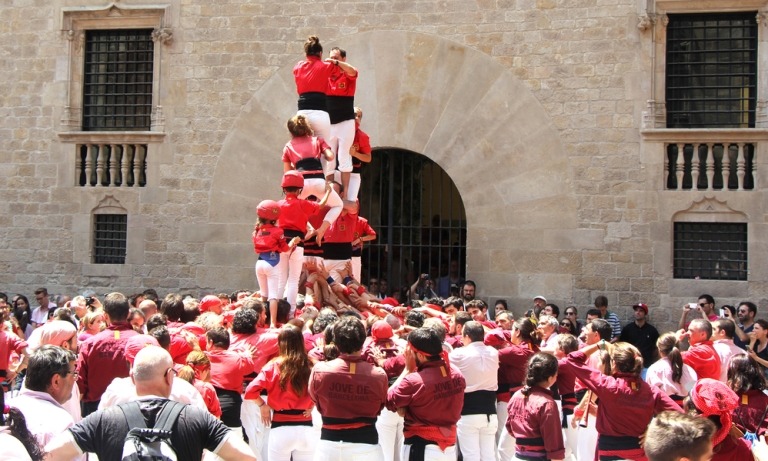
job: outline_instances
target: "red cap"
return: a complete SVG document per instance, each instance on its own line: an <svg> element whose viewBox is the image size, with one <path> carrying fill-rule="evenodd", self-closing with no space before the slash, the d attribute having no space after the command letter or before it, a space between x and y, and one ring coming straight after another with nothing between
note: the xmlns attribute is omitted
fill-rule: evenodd
<svg viewBox="0 0 768 461"><path fill-rule="evenodd" d="M214 295L206 295L201 301L199 306L199 310L201 314L205 312L211 311L213 309L217 307L222 307L222 302L218 297Z"/></svg>
<svg viewBox="0 0 768 461"><path fill-rule="evenodd" d="M721 424L721 428L716 432L713 438L713 446L718 444L723 441L730 431L732 420L732 413L739 405L739 396L725 384L717 380L709 378L702 378L696 382L689 394L692 402L699 411L703 417L715 416L719 416Z"/></svg>
<svg viewBox="0 0 768 461"><path fill-rule="evenodd" d="M264 200L258 204L256 212L258 217L269 220L275 220L279 218L280 213L280 209L279 205L276 201L272 200Z"/></svg>
<svg viewBox="0 0 768 461"><path fill-rule="evenodd" d="M148 346L159 346L158 341L152 336L142 334L130 337L125 344L124 355L126 359L132 366L136 355L144 348Z"/></svg>
<svg viewBox="0 0 768 461"><path fill-rule="evenodd" d="M649 312L649 309L647 305L643 303L638 303L634 305L633 306L633 310L640 309L641 309L645 312L646 316Z"/></svg>
<svg viewBox="0 0 768 461"><path fill-rule="evenodd" d="M299 172L295 170L290 170L285 172L282 179L281 187L285 188L287 187L304 188L304 179L303 175Z"/></svg>
<svg viewBox="0 0 768 461"><path fill-rule="evenodd" d="M374 340L385 339L391 338L393 335L393 330L391 325L384 320L377 320L373 325L371 329L371 335Z"/></svg>

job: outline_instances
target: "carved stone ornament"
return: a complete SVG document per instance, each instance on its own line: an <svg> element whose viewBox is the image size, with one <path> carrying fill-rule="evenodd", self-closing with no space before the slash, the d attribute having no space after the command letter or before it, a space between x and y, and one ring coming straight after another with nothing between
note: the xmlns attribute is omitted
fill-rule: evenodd
<svg viewBox="0 0 768 461"><path fill-rule="evenodd" d="M733 209L727 204L727 201L720 201L712 196L705 196L699 201L693 203L688 209L680 212L684 214L699 214L703 213L710 214L714 213L733 214L743 216L743 213Z"/></svg>
<svg viewBox="0 0 768 461"><path fill-rule="evenodd" d="M655 20L653 17L647 14L642 14L638 19L637 28L641 31L646 31L654 24Z"/></svg>
<svg viewBox="0 0 768 461"><path fill-rule="evenodd" d="M119 214L125 213L127 211L116 198L112 195L105 196L93 210L95 213L95 211Z"/></svg>
<svg viewBox="0 0 768 461"><path fill-rule="evenodd" d="M173 39L173 31L169 28L160 28L158 29L154 29L152 33L152 39L154 42L158 42L162 44L170 44Z"/></svg>

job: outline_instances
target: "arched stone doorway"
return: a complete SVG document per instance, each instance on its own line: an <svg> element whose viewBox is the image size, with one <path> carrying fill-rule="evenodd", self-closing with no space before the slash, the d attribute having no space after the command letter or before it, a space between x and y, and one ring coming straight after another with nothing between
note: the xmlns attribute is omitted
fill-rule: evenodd
<svg viewBox="0 0 768 461"><path fill-rule="evenodd" d="M578 197L571 193L571 167L552 117L526 84L493 57L439 36L403 31L372 31L323 41L324 48L339 46L346 49L350 60L360 71L355 102L364 109L363 129L370 135L373 147L403 149L422 154L441 167L452 178L466 209L466 274L477 282L480 296L528 299L542 291L559 298L573 298L573 281L581 261L580 251L587 246L600 245L600 231L578 229ZM223 143L216 161L210 192L208 223L194 228L194 237L204 242L204 262L197 274L201 284L253 286L253 252L250 238L256 203L265 198L279 198L282 167L279 156L288 137L285 122L296 110L296 95L292 69L300 55L286 57L280 68L254 94L242 111Z"/></svg>
<svg viewBox="0 0 768 461"><path fill-rule="evenodd" d="M448 277L452 261L455 270L462 279L466 256L466 216L462 199L451 178L438 164L423 155L405 150L392 148L378 148L374 150L371 163L365 166L362 175L363 188L360 195L361 213L377 233L377 239L364 247L362 258L363 263L362 278L366 282L372 277L388 280L390 289L410 286L420 274L429 274L434 284L442 277ZM447 291L443 295L450 294L450 284L444 287L435 286L434 291Z"/></svg>

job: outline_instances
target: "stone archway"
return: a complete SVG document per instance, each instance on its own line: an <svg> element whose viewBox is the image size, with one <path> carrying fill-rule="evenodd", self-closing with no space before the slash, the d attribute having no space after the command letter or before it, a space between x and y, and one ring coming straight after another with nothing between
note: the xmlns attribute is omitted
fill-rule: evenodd
<svg viewBox="0 0 768 461"><path fill-rule="evenodd" d="M564 230L576 228L576 204L570 193L567 159L555 127L535 95L506 68L486 54L441 37L402 31L372 31L324 42L324 47L341 46L347 50L350 61L361 71L355 103L365 109L364 127L377 147L394 147L421 153L440 165L451 176L464 201L467 215L467 271L490 287L509 283L504 274L515 273L515 266L526 262L516 260L516 252L531 249L530 239L538 239L542 229ZM285 122L295 111L296 96L291 64L281 67L247 103L221 148L211 188L210 225L220 230L210 232L206 241L206 265L214 265L225 260L240 267L252 265L248 236L256 203L263 198L279 196L280 152L288 137ZM570 295L571 278L565 274L557 281L569 284L562 290Z"/></svg>

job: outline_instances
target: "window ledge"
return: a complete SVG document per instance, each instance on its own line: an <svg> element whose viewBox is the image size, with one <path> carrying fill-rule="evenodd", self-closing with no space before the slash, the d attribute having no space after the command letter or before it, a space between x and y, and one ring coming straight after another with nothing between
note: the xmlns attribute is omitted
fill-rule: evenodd
<svg viewBox="0 0 768 461"><path fill-rule="evenodd" d="M768 140L768 129L762 128L733 129L725 128L702 128L700 129L645 129L640 131L644 140L660 142L674 140L674 142L701 143L717 143L726 140L730 142L756 142Z"/></svg>
<svg viewBox="0 0 768 461"><path fill-rule="evenodd" d="M62 132L56 133L62 142L79 143L89 143L93 142L106 143L138 143L142 142L157 143L162 143L167 133L162 132L148 131L106 131L102 132L96 131L90 131L86 132Z"/></svg>

